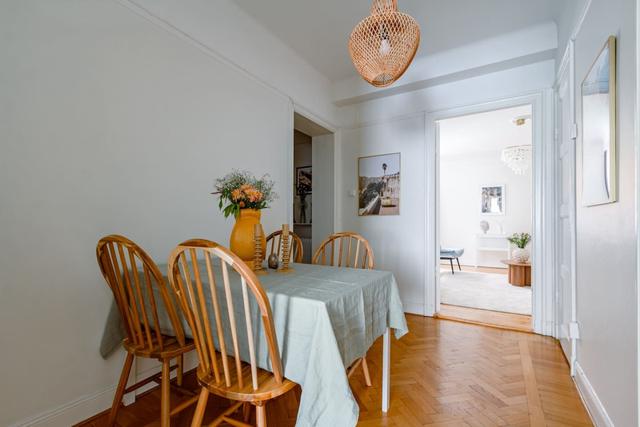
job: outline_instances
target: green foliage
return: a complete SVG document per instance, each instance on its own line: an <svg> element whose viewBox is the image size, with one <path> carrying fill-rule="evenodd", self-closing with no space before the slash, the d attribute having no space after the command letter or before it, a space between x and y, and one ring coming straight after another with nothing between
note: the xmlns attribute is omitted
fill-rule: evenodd
<svg viewBox="0 0 640 427"><path fill-rule="evenodd" d="M215 184L216 190L213 194L219 195L219 201L218 206L226 218L233 214L235 217L239 216L241 209L256 209L261 210L269 207L269 203L277 198L277 194L273 192L274 182L269 179L269 175L265 175L259 179L255 178L250 172L246 171L233 170L233 171L221 178L217 179Z"/></svg>
<svg viewBox="0 0 640 427"><path fill-rule="evenodd" d="M513 244L517 247L521 249L524 249L531 240L531 235L528 233L514 233L512 236L507 238L508 241Z"/></svg>

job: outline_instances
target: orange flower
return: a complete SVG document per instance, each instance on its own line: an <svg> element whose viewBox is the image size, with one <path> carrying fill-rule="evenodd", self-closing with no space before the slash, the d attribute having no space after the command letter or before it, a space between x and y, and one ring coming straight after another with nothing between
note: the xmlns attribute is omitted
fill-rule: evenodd
<svg viewBox="0 0 640 427"><path fill-rule="evenodd" d="M244 208L245 207L245 203L244 201L240 201L239 204L240 208Z"/></svg>
<svg viewBox="0 0 640 427"><path fill-rule="evenodd" d="M236 189L232 191L231 196L234 202L237 202L242 197L240 189Z"/></svg>

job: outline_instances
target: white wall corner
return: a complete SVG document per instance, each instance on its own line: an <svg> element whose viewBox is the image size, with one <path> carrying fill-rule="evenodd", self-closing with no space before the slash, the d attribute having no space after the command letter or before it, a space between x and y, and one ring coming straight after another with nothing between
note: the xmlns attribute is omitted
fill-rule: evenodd
<svg viewBox="0 0 640 427"><path fill-rule="evenodd" d="M600 400L595 390L591 384L586 374L578 362L575 362L575 381L578 391L585 406L590 416L592 421L596 427L614 427L614 423L609 416L603 404Z"/></svg>

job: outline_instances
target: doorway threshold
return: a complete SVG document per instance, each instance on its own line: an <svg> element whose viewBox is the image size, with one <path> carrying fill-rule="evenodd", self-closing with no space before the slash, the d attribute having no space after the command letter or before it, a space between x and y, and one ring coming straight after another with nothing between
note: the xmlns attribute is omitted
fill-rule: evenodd
<svg viewBox="0 0 640 427"><path fill-rule="evenodd" d="M509 313L480 309L445 304L441 304L439 312L433 317L442 319L474 324L508 330L531 333L533 332L531 316L527 315Z"/></svg>

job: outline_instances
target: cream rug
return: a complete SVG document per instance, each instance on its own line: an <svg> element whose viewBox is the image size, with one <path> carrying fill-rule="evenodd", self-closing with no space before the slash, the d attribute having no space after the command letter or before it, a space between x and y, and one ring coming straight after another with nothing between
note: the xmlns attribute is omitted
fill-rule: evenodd
<svg viewBox="0 0 640 427"><path fill-rule="evenodd" d="M453 305L519 314L531 315L532 307L532 296L531 287L518 287L510 285L506 274L495 274L489 273L457 271L452 275L450 270L442 269L440 279L441 303Z"/></svg>

